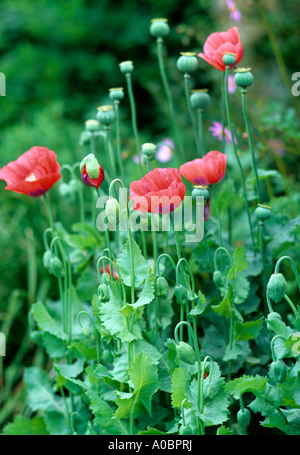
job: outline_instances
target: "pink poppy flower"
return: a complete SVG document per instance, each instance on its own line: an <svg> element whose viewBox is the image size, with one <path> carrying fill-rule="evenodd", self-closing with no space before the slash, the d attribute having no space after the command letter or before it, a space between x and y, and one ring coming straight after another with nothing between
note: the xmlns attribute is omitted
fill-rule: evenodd
<svg viewBox="0 0 300 455"><path fill-rule="evenodd" d="M230 66L231 69L237 64L239 63L243 56L243 50L238 29L235 25L227 31L219 32L212 33L207 39L203 48L204 52L197 55L206 61L217 69L221 71L225 71L225 65L223 61L224 55L228 53L234 54L236 59L234 64Z"/></svg>

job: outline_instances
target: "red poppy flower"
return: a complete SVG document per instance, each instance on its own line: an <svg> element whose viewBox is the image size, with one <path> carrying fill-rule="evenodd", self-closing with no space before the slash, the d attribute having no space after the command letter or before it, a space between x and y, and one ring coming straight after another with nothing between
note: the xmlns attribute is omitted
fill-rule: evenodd
<svg viewBox="0 0 300 455"><path fill-rule="evenodd" d="M217 69L221 71L225 71L225 65L223 61L224 55L228 53L234 54L236 59L235 64L230 66L231 69L240 61L243 56L243 50L238 29L237 27L232 27L226 32L220 32L212 33L207 39L204 45L203 50L205 52L197 55L202 58Z"/></svg>
<svg viewBox="0 0 300 455"><path fill-rule="evenodd" d="M96 178L91 178L88 174L86 170L86 165L84 165L81 172L82 178L83 183L89 186L96 187L94 188L99 188L103 182L105 177L105 174L103 169L99 164L99 176Z"/></svg>
<svg viewBox="0 0 300 455"><path fill-rule="evenodd" d="M111 275L111 271L110 264L106 264L104 269L104 267L101 267L100 270L100 274L106 273L110 275ZM116 278L117 281L119 281L119 276L115 269L113 267L113 278Z"/></svg>
<svg viewBox="0 0 300 455"><path fill-rule="evenodd" d="M23 154L15 161L11 162L0 170L0 179L6 181L7 185L5 189L35 197L43 195L61 178L60 170L60 166L57 160L56 153L44 147L35 146Z"/></svg>
<svg viewBox="0 0 300 455"><path fill-rule="evenodd" d="M211 151L202 158L199 158L184 164L180 167L180 171L185 178L191 182L196 185L208 185L215 184L219 182L223 179L226 170L227 156L221 152L215 151Z"/></svg>
<svg viewBox="0 0 300 455"><path fill-rule="evenodd" d="M148 173L141 179L138 181L133 181L130 185L130 194L129 198L135 203L133 209L141 212L164 213L162 214L173 212L182 202L184 198L186 190L185 184L182 181L180 172L178 169L170 168L156 168Z"/></svg>

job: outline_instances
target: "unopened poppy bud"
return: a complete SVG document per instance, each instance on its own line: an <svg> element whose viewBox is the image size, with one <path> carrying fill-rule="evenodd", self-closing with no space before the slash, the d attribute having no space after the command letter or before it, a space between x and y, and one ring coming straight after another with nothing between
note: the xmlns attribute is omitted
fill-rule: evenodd
<svg viewBox="0 0 300 455"><path fill-rule="evenodd" d="M99 163L94 154L90 153L92 154L87 155L81 162L80 165L80 169L81 173L82 173L84 166L88 175L91 179L97 179L99 176L100 171L99 167Z"/></svg>
<svg viewBox="0 0 300 455"><path fill-rule="evenodd" d="M271 207L266 205L258 204L258 206L255 210L255 212L254 212L257 219L261 221L264 221L270 218L271 216Z"/></svg>
<svg viewBox="0 0 300 455"><path fill-rule="evenodd" d="M168 24L168 20L163 18L156 18L151 20L150 32L152 36L156 37L157 38L161 38L170 34L170 28Z"/></svg>
<svg viewBox="0 0 300 455"><path fill-rule="evenodd" d="M94 132L99 130L100 128L100 124L98 120L94 119L90 119L85 122L85 127L87 131Z"/></svg>
<svg viewBox="0 0 300 455"><path fill-rule="evenodd" d="M198 110L196 109L201 109L201 110L205 109L210 102L211 101L210 96L207 92L208 92L208 89L201 89L197 90L192 90L190 98L190 102L193 109Z"/></svg>
<svg viewBox="0 0 300 455"><path fill-rule="evenodd" d="M190 426L188 425L182 425L179 430L179 434L182 435L192 435L193 433L193 432Z"/></svg>
<svg viewBox="0 0 300 455"><path fill-rule="evenodd" d="M128 73L132 73L134 69L133 62L131 61L123 61L125 62L121 62L119 65L121 73L125 74Z"/></svg>
<svg viewBox="0 0 300 455"><path fill-rule="evenodd" d="M278 320L281 321L282 319L280 314L276 312L273 312L269 313L269 314L267 318L267 322L268 321Z"/></svg>
<svg viewBox="0 0 300 455"><path fill-rule="evenodd" d="M63 266L61 261L58 257L54 256L53 255L50 261L50 269L54 276L55 276L58 278L64 276L64 271Z"/></svg>
<svg viewBox="0 0 300 455"><path fill-rule="evenodd" d="M142 151L146 158L147 159L150 161L154 159L156 150L156 145L151 143L146 143L142 145Z"/></svg>
<svg viewBox="0 0 300 455"><path fill-rule="evenodd" d="M246 408L242 409L240 409L237 414L237 420L240 425L245 429L249 426L251 417L251 415L250 411Z"/></svg>
<svg viewBox="0 0 300 455"><path fill-rule="evenodd" d="M162 276L161 276L157 278L156 283L156 293L157 297L164 299L165 299L168 297L169 291L169 286L167 280Z"/></svg>
<svg viewBox="0 0 300 455"><path fill-rule="evenodd" d="M234 80L235 84L239 87L245 89L253 84L253 76L251 72L251 68L237 68L235 71Z"/></svg>
<svg viewBox="0 0 300 455"><path fill-rule="evenodd" d="M117 87L119 88L113 88L109 89L109 96L111 100L115 101L115 100L119 101L124 98L124 92L122 87Z"/></svg>
<svg viewBox="0 0 300 455"><path fill-rule="evenodd" d="M287 367L285 363L281 360L277 360L273 362L272 362L269 368L269 373L270 377L276 381L276 383L281 383L285 381L287 373Z"/></svg>
<svg viewBox="0 0 300 455"><path fill-rule="evenodd" d="M120 212L120 208L119 203L116 198L111 198L106 202L105 209L105 213L107 218L108 224L110 224L114 225L119 222Z"/></svg>
<svg viewBox="0 0 300 455"><path fill-rule="evenodd" d="M76 178L73 178L69 181L69 185L73 193L77 193L76 192L80 191L81 185L80 181Z"/></svg>
<svg viewBox="0 0 300 455"><path fill-rule="evenodd" d="M209 193L207 187L203 186L195 186L193 190L192 191L192 198L196 200L197 197L203 197L205 202L209 197Z"/></svg>
<svg viewBox="0 0 300 455"><path fill-rule="evenodd" d="M45 268L49 270L50 268L50 263L52 256L52 254L50 250L46 250L43 255L43 264Z"/></svg>
<svg viewBox="0 0 300 455"><path fill-rule="evenodd" d="M101 284L98 289L98 295L101 302L105 302L109 301L110 298L108 285L106 284Z"/></svg>
<svg viewBox="0 0 300 455"><path fill-rule="evenodd" d="M188 296L186 288L182 285L177 285L175 288L175 296L178 304L186 304L188 301Z"/></svg>
<svg viewBox="0 0 300 455"><path fill-rule="evenodd" d="M176 346L176 351L179 359L191 365L194 365L195 361L195 354L193 348L187 343L180 341Z"/></svg>
<svg viewBox="0 0 300 455"><path fill-rule="evenodd" d="M110 363L112 363L114 359L114 356L112 351L107 349L106 348L103 352L103 356L106 361Z"/></svg>
<svg viewBox="0 0 300 455"><path fill-rule="evenodd" d="M178 58L177 62L177 66L178 70L185 73L189 73L194 71L198 69L199 64L197 59L196 57L196 53L188 52L182 52L180 57Z"/></svg>
<svg viewBox="0 0 300 455"><path fill-rule="evenodd" d="M213 280L217 288L219 288L222 284L222 275L221 271L217 270L215 272L214 270L213 276Z"/></svg>
<svg viewBox="0 0 300 455"><path fill-rule="evenodd" d="M116 117L115 114L113 106L109 105L104 105L106 106L101 106L96 109L98 109L97 118L101 124L102 124L105 126L109 126L114 123Z"/></svg>
<svg viewBox="0 0 300 455"><path fill-rule="evenodd" d="M235 55L230 53L226 53L223 57L223 61L225 64L226 65L232 65L234 64L236 60L236 56Z"/></svg>
<svg viewBox="0 0 300 455"><path fill-rule="evenodd" d="M276 274L272 274L268 282L267 287L267 293L270 299L271 298L275 303L279 303L283 298L286 292L287 286L287 284L284 276L280 273L274 273Z"/></svg>
<svg viewBox="0 0 300 455"><path fill-rule="evenodd" d="M59 187L59 191L60 195L68 200L68 202L73 202L74 198L73 196L74 196L73 190L70 184L68 183L62 182Z"/></svg>

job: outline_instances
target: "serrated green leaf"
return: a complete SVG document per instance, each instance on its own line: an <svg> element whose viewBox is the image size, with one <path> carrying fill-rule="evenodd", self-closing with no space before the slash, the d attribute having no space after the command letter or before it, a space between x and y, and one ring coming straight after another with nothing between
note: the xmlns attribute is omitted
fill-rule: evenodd
<svg viewBox="0 0 300 455"><path fill-rule="evenodd" d="M71 378L75 378L83 371L84 363L84 358L78 358L74 363L70 364L62 364L54 363L54 367L57 372L64 378L67 379Z"/></svg>
<svg viewBox="0 0 300 455"><path fill-rule="evenodd" d="M249 321L245 322L235 321L234 328L234 337L236 342L240 341L245 340L253 339L257 337L262 329L264 322L264 317L262 317L254 321Z"/></svg>
<svg viewBox="0 0 300 455"><path fill-rule="evenodd" d="M227 291L225 296L219 305L215 305L211 308L218 314L225 317L231 317L233 309L232 310L233 300L233 291L232 287L230 283L228 283L228 286Z"/></svg>
<svg viewBox="0 0 300 455"><path fill-rule="evenodd" d="M60 406L58 397L54 395L52 385L50 380L46 372L36 367L29 367L25 369L24 380L28 397L28 404L33 411L47 410L48 411L56 411L60 412Z"/></svg>
<svg viewBox="0 0 300 455"><path fill-rule="evenodd" d="M172 390L171 399L172 405L175 409L176 407L180 408L183 400L186 398L185 389L186 382L189 380L189 376L190 376L186 370L182 368L176 368L173 373L172 376Z"/></svg>
<svg viewBox="0 0 300 455"><path fill-rule="evenodd" d="M247 392L251 392L255 394L261 393L264 389L267 382L267 379L258 375L254 376L244 375L242 377L234 379L225 385L225 389L228 393L233 395L235 399L239 399L241 395Z"/></svg>
<svg viewBox="0 0 300 455"><path fill-rule="evenodd" d="M233 265L230 270L227 277L229 280L234 278L237 274L237 273L242 271L246 269L248 266L246 255L244 248L242 246L238 246L235 250L233 254L234 258L234 262Z"/></svg>
<svg viewBox="0 0 300 455"><path fill-rule="evenodd" d="M32 419L28 419L18 414L14 419L14 421L6 425L3 430L3 435L16 435L20 436L25 435L45 435L49 434L46 427L43 417L36 417Z"/></svg>
<svg viewBox="0 0 300 455"><path fill-rule="evenodd" d="M115 419L113 410L106 401L103 400L99 395L92 391L88 391L87 394L91 402L91 410L95 417L95 422L98 426L103 434L113 435L117 435L128 434L128 426L127 422L120 420Z"/></svg>
<svg viewBox="0 0 300 455"><path fill-rule="evenodd" d="M131 286L131 274L134 273L134 286L138 287L144 282L148 272L148 263L142 254L141 250L133 238L132 241L132 250L134 267L132 271L129 246L129 242L127 241L121 253L117 259L117 263L120 272L121 278L126 286Z"/></svg>
<svg viewBox="0 0 300 455"><path fill-rule="evenodd" d="M118 406L116 413L116 418L120 419L124 418L128 418L131 412L134 412L135 417L145 410L151 415L151 408L152 396L158 389L160 384L158 379L157 366L153 364L151 359L146 356L143 352L139 354L132 363L129 369L129 375L133 388L133 392L124 394L119 392L116 402Z"/></svg>
<svg viewBox="0 0 300 455"><path fill-rule="evenodd" d="M235 435L234 431L228 428L223 425L221 425L217 430L217 435Z"/></svg>
<svg viewBox="0 0 300 455"><path fill-rule="evenodd" d="M60 326L51 316L43 303L38 302L32 305L32 312L35 320L37 324L40 329L53 335L61 339L67 339L66 335L62 330Z"/></svg>
<svg viewBox="0 0 300 455"><path fill-rule="evenodd" d="M132 305L135 308L148 304L153 300L154 296L154 292L155 286L154 288L155 278L155 274L151 273L151 269L149 268L143 288L139 296L137 301Z"/></svg>

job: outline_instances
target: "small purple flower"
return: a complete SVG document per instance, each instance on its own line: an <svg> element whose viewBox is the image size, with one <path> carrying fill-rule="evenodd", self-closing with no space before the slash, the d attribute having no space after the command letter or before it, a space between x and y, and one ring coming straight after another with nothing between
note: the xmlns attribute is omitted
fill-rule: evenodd
<svg viewBox="0 0 300 455"><path fill-rule="evenodd" d="M234 77L233 75L229 75L228 78L228 92L229 94L233 94L236 90L237 87L234 81Z"/></svg>
<svg viewBox="0 0 300 455"><path fill-rule="evenodd" d="M229 16L233 21L238 23L242 21L241 20L242 16L240 11L237 7L234 1L235 0L226 0L226 3L229 10Z"/></svg>
<svg viewBox="0 0 300 455"><path fill-rule="evenodd" d="M219 122L215 122L217 121L213 122L213 126L208 129L212 132L212 135L218 139L220 141L222 141L222 124ZM226 128L224 128L224 136L227 143L230 144L232 141L232 137L230 131ZM237 142L235 137L234 139L235 143Z"/></svg>
<svg viewBox="0 0 300 455"><path fill-rule="evenodd" d="M273 139L269 139L268 143L272 150L273 151L277 154L281 156L282 156L285 154L285 150L283 142L279 139L275 138Z"/></svg>
<svg viewBox="0 0 300 455"><path fill-rule="evenodd" d="M174 143L172 140L167 138L162 141L159 146L156 152L156 159L160 162L164 163L169 161L173 158Z"/></svg>

